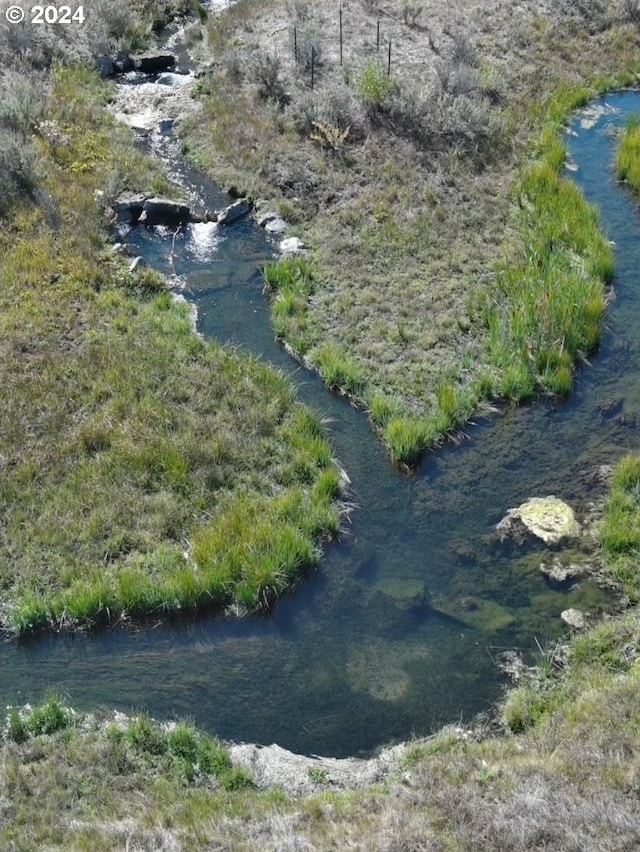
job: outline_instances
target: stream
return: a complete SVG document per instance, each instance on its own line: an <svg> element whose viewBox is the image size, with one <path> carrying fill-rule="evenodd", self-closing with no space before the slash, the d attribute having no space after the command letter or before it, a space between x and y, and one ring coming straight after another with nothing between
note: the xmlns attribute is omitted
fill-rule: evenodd
<svg viewBox="0 0 640 852"><path fill-rule="evenodd" d="M54 687L78 710L107 706L127 712L145 711L157 718L186 717L224 739L278 744L293 751L340 757L368 753L387 743L429 733L445 723L467 720L496 701L505 683L495 659L504 650L515 649L531 660L536 649L567 632L559 613L572 606L597 616L610 598L591 581L553 589L538 568L548 555L542 545L517 552L499 547L490 533L509 508L532 496L557 495L571 504L579 516L596 496L590 474L600 464L611 464L629 448L637 447L640 424L640 294L638 290L640 215L629 193L615 185L612 130L640 107L640 93L624 92L601 98L576 117L567 135L573 178L600 209L605 230L616 245L615 290L600 351L580 373L568 401L541 400L520 408L507 408L467 425L465 440L430 453L410 479L393 468L362 412L327 391L317 377L295 363L275 341L259 270L276 252L276 241L248 219L225 228L209 224L185 226L174 243L167 229L138 227L125 235L131 250L172 278L178 291L197 307L200 333L257 354L293 378L300 399L326 418L335 456L348 472L355 506L344 538L327 546L319 568L267 616L239 619L217 617L9 642L1 645L0 690L5 704L37 700ZM169 163L170 171L197 204L217 210L230 201L220 189L184 164L171 132L153 134L150 146ZM419 604L427 591L434 607Z"/></svg>

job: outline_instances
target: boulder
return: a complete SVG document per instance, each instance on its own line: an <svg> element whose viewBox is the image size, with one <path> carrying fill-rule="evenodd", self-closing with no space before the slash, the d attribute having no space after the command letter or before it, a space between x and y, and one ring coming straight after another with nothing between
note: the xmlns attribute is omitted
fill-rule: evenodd
<svg viewBox="0 0 640 852"><path fill-rule="evenodd" d="M247 200L237 200L218 214L217 222L220 224L229 225L248 215L251 209L251 206Z"/></svg>
<svg viewBox="0 0 640 852"><path fill-rule="evenodd" d="M577 538L581 532L580 527L575 518L572 508L565 502L554 496L549 496L542 498L532 498L516 508L508 510L507 515L496 525L496 530L500 535L501 540L508 538L518 538L522 532L522 526L529 533L542 540L548 545L558 545L569 540Z"/></svg>
<svg viewBox="0 0 640 852"><path fill-rule="evenodd" d="M127 73L134 70L134 64L130 55L124 51L120 51L113 61L114 73Z"/></svg>
<svg viewBox="0 0 640 852"><path fill-rule="evenodd" d="M190 220L190 209L188 205L168 199L154 197L145 199L142 212L139 218L140 222L146 225L176 225L185 223Z"/></svg>
<svg viewBox="0 0 640 852"><path fill-rule="evenodd" d="M267 222L264 226L266 231L273 234L282 234L287 230L287 225L285 221L280 217L277 216Z"/></svg>
<svg viewBox="0 0 640 852"><path fill-rule="evenodd" d="M297 237L290 237L282 240L280 243L280 252L284 255L304 254L306 251L306 247L303 241Z"/></svg>
<svg viewBox="0 0 640 852"><path fill-rule="evenodd" d="M583 629L585 626L585 617L582 612L573 608L562 611L560 618L567 624L567 625L575 629Z"/></svg>
<svg viewBox="0 0 640 852"><path fill-rule="evenodd" d="M148 54L146 55L138 56L133 59L133 67L141 72L151 74L163 71L174 66L176 62L176 57L172 54Z"/></svg>
<svg viewBox="0 0 640 852"><path fill-rule="evenodd" d="M138 222L142 214L145 202L147 200L145 196L123 196L111 205L117 222L122 223L134 224Z"/></svg>

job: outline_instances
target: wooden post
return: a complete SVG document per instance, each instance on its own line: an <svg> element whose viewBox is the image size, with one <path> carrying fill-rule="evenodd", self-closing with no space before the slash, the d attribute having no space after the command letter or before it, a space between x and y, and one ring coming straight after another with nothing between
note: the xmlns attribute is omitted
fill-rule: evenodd
<svg viewBox="0 0 640 852"><path fill-rule="evenodd" d="M392 44L390 39L388 47L388 68L387 72L388 76L390 76L391 66L391 46Z"/></svg>
<svg viewBox="0 0 640 852"><path fill-rule="evenodd" d="M344 65L343 64L343 15L342 8L340 5L339 14L339 24L340 46L340 66Z"/></svg>
<svg viewBox="0 0 640 852"><path fill-rule="evenodd" d="M297 43L297 28L294 24L294 58L297 65L298 60Z"/></svg>
<svg viewBox="0 0 640 852"><path fill-rule="evenodd" d="M316 47L312 46L311 55L311 88L313 91L314 87L314 76L315 54L315 48Z"/></svg>
<svg viewBox="0 0 640 852"><path fill-rule="evenodd" d="M377 34L376 47L378 53L380 49L380 22L378 19L377 24Z"/></svg>

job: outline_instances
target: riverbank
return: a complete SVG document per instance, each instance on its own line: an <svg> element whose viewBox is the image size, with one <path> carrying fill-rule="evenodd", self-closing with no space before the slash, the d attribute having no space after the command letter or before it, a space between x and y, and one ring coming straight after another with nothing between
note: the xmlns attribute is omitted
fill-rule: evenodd
<svg viewBox="0 0 640 852"><path fill-rule="evenodd" d="M530 3L513 16L498 2L478 2L458 17L450 7L352 3L344 5L341 54L338 17L330 3L254 4L243 0L209 22L200 55L211 57L199 85L202 112L180 128L188 154L220 181L272 201L292 228L314 249L315 273L313 292L274 298L274 325L279 336L333 385L362 401L395 460L409 465L493 398L521 401L536 393L567 394L577 367L597 345L602 329L613 257L592 209L561 175L565 150L557 137L571 112L598 92L634 82L639 63L637 26L616 11ZM378 23L383 47L392 42L391 74L387 76L388 54L376 48ZM316 66L312 87L309 67L312 48Z"/></svg>
<svg viewBox="0 0 640 852"><path fill-rule="evenodd" d="M149 269L131 270L129 260L110 250L104 211L122 192L171 192L167 175L135 150L132 134L116 124L105 108L113 93L88 66L55 63L69 59L68 46L53 27L31 36L33 50L22 54L2 46L3 62L11 68L2 79L3 192L1 202L0 320L2 332L0 383L3 532L0 545L1 623L8 632L24 633L44 628L84 627L205 609L244 611L266 608L317 563L321 539L339 532L341 479L319 418L297 402L291 383L255 358L202 341L193 331L189 306L174 301L161 277ZM131 42L131 31L111 33L114 45ZM78 39L79 55L92 47ZM151 28L152 18L135 26Z"/></svg>
<svg viewBox="0 0 640 852"><path fill-rule="evenodd" d="M228 850L336 849L345 848L380 850L413 847L436 851L497 849L578 849L594 852L633 847L639 843L640 735L637 700L640 672L640 615L637 606L541 650L536 666L528 668L509 659L515 684L495 711L466 726L447 726L434 736L385 750L369 761L321 759L294 755L276 747L221 744L183 723L166 725L110 713L99 717L74 714L54 698L35 708L9 711L2 735L2 759L0 839L7 849L109 850L118 847L205 850L215 843ZM627 514L627 530L636 532L613 550L635 561L634 587L637 599L640 457L626 457L616 469L601 528L605 555L611 566L611 525L618 529L620 497L636 501Z"/></svg>

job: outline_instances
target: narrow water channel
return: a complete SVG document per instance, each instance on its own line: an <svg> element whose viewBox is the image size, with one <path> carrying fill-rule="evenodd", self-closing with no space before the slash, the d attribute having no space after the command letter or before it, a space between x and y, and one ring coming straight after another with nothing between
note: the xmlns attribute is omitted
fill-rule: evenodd
<svg viewBox="0 0 640 852"><path fill-rule="evenodd" d="M39 699L50 687L61 691L79 710L103 705L127 711L144 710L158 718L186 716L223 738L277 744L301 752L340 756L369 752L387 742L427 733L447 722L468 718L497 699L503 682L494 658L505 648L527 653L566 631L559 613L572 605L596 615L605 598L591 581L565 591L551 588L538 571L542 552L514 556L498 549L486 537L508 509L531 496L558 495L580 510L592 497L588 475L598 464L614 462L628 447L637 447L640 422L640 298L638 284L640 221L637 206L613 178L611 130L640 108L640 94L625 91L596 102L602 113L590 123L588 111L575 118L568 140L575 179L601 211L604 228L616 244L615 293L601 350L581 373L568 402L541 401L469 424L465 441L430 454L413 478L395 472L362 413L326 391L318 379L294 363L274 340L259 268L276 250L268 236L248 220L225 229L204 225L190 226L177 238L171 259L171 237L161 229L132 231L126 239L149 263L176 277L181 292L197 306L201 333L258 354L292 376L301 399L326 417L335 454L351 477L355 509L347 535L328 547L317 573L279 604L270 616L237 620L220 618L72 636L1 645L0 693L5 704ZM198 200L215 209L226 202L217 188L176 161L173 167ZM454 602L471 599L468 617ZM172 141L157 143L171 160Z"/></svg>

